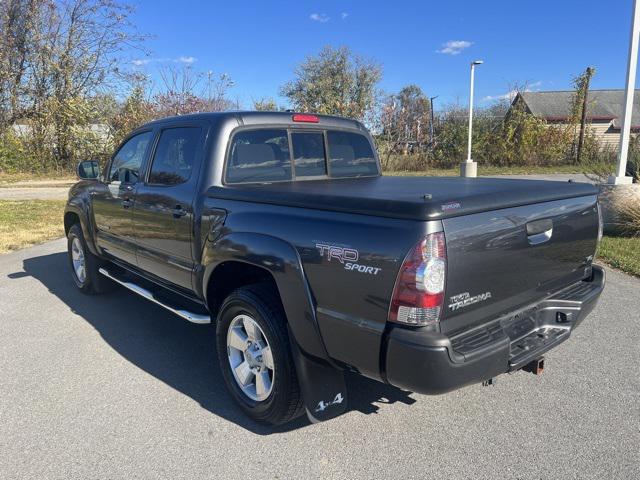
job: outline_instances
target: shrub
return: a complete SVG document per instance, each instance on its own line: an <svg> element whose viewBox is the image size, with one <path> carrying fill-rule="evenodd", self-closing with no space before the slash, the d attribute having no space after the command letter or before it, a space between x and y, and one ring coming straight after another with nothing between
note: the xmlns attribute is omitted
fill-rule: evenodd
<svg viewBox="0 0 640 480"><path fill-rule="evenodd" d="M30 157L19 138L12 129L8 129L7 131L0 133L0 172L9 173L13 173L30 170Z"/></svg>
<svg viewBox="0 0 640 480"><path fill-rule="evenodd" d="M637 197L635 198L629 196L625 196L616 201L613 206L617 211L618 216L617 220L619 229L622 234L632 236L640 236L640 203Z"/></svg>

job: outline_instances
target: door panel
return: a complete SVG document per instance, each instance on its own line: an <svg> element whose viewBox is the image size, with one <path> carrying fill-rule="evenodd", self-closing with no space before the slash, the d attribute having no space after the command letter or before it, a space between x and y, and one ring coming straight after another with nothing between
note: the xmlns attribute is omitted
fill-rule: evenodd
<svg viewBox="0 0 640 480"><path fill-rule="evenodd" d="M142 269L183 288L192 289L192 272L194 265L192 250L193 202L197 183L202 147L202 130L198 127L170 127L162 130L153 157L147 181L137 186L135 207L133 213L133 221L138 252L138 265Z"/></svg>
<svg viewBox="0 0 640 480"><path fill-rule="evenodd" d="M110 255L130 264L136 265L136 244L134 236L132 221L132 215L136 186L140 173L141 166L147 154L153 135L152 131L148 131L135 135L125 142L112 159L109 170L105 173L104 184L92 196L92 204L96 230L96 237L98 246Z"/></svg>

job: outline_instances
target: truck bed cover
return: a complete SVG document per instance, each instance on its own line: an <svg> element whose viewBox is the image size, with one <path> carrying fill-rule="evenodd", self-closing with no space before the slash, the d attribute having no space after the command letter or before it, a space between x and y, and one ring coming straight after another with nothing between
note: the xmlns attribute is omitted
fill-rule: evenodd
<svg viewBox="0 0 640 480"><path fill-rule="evenodd" d="M586 183L512 179L446 177L407 177L382 176L378 177L318 180L261 184L245 184L211 187L207 192L208 197L260 203L405 219L424 220L441 219L506 208L597 194L596 186Z"/></svg>

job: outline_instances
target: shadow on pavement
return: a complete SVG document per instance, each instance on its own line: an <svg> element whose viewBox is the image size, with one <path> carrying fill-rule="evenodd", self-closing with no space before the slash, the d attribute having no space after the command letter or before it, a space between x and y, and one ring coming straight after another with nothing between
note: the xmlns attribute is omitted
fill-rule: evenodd
<svg viewBox="0 0 640 480"><path fill-rule="evenodd" d="M28 274L41 282L51 292L68 305L72 311L91 324L111 347L129 361L168 385L197 401L202 407L223 418L257 434L266 435L294 430L310 424L304 416L284 426L274 427L260 425L247 418L227 393L217 363L214 338L215 328L211 325L195 325L178 318L165 310L123 289L118 289L110 294L95 296L84 295L78 291L70 277L65 252L26 259L23 263L24 272L11 273L8 278L20 278ZM377 403L414 403L408 392L351 373L347 378L350 408L369 415L378 411Z"/></svg>

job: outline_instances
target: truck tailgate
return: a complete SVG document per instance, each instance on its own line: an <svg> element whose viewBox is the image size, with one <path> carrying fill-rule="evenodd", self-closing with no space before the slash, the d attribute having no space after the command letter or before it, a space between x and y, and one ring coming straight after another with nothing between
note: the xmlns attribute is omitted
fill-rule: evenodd
<svg viewBox="0 0 640 480"><path fill-rule="evenodd" d="M541 299L556 291L588 276L596 247L598 227L597 196L590 195L443 219L447 248L447 278L445 305L441 327L445 333L481 323Z"/></svg>

